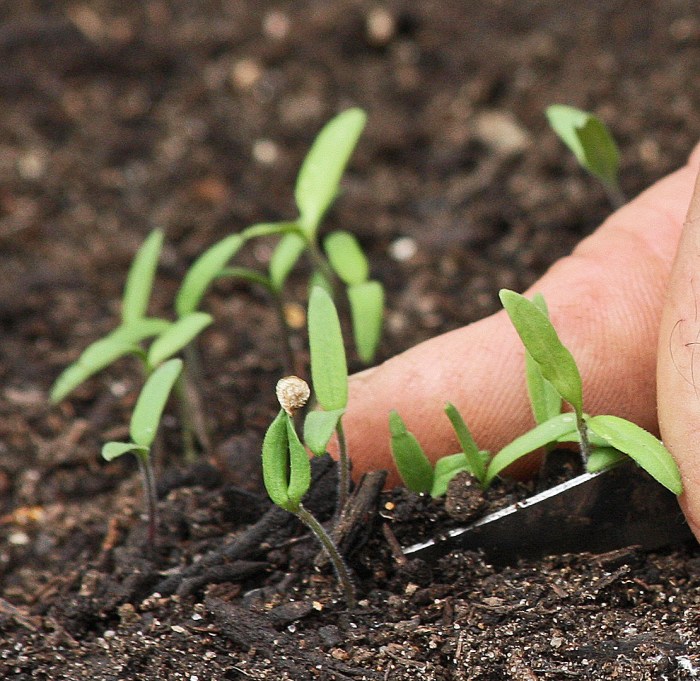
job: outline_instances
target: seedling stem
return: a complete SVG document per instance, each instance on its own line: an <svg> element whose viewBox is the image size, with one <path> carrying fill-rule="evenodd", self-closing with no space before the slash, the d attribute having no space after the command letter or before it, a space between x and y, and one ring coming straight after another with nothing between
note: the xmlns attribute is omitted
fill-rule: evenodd
<svg viewBox="0 0 700 681"><path fill-rule="evenodd" d="M320 542L331 560L337 577L343 591L347 606L351 609L357 605L356 590L349 571L335 544L329 535L323 527L309 511L300 503L295 513L300 520L307 526Z"/></svg>

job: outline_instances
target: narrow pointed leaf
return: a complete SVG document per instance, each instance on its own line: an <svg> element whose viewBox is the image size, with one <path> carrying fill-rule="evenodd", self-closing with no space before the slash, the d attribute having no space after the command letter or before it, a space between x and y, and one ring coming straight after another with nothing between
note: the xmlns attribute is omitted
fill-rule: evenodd
<svg viewBox="0 0 700 681"><path fill-rule="evenodd" d="M273 503L287 510L291 510L288 493L289 481L289 450L286 414L282 409L268 428L262 446L262 468L264 485Z"/></svg>
<svg viewBox="0 0 700 681"><path fill-rule="evenodd" d="M446 494L449 483L455 475L463 471L471 472L463 452L462 452L440 458L436 463L434 471L433 483L430 493L433 498L439 497Z"/></svg>
<svg viewBox="0 0 700 681"><path fill-rule="evenodd" d="M583 401L581 377L573 356L561 342L553 326L545 314L534 304L523 296L503 288L499 293L499 297L526 349L540 368L543 377L551 383L564 400L570 403L580 416L583 412Z"/></svg>
<svg viewBox="0 0 700 681"><path fill-rule="evenodd" d="M345 352L340 324L335 306L331 298L325 290L317 286L311 291L308 314L308 326L313 389L320 405L327 411L343 409L347 406L348 394L348 378Z"/></svg>
<svg viewBox="0 0 700 681"><path fill-rule="evenodd" d="M153 342L148 351L147 362L150 367L154 368L177 353L190 343L199 333L213 322L213 317L209 314L201 312L193 312L183 317L175 322Z"/></svg>
<svg viewBox="0 0 700 681"><path fill-rule="evenodd" d="M136 454L143 454L148 455L150 448L132 443L116 442L112 441L104 444L102 450L102 456L106 461L111 461L121 456L126 453L132 452Z"/></svg>
<svg viewBox="0 0 700 681"><path fill-rule="evenodd" d="M290 502L296 511L303 497L309 489L311 482L311 473L309 457L307 452L300 440L296 432L292 418L285 412L285 417L289 450L289 483L287 493Z"/></svg>
<svg viewBox="0 0 700 681"><path fill-rule="evenodd" d="M173 386L182 371L183 362L179 359L172 359L158 367L147 380L137 400L130 423L130 435L133 442L139 445L150 447L154 441L163 411Z"/></svg>
<svg viewBox="0 0 700 681"><path fill-rule="evenodd" d="M278 292L282 290L287 278L305 249L306 245L303 237L295 233L289 233L284 235L277 245L270 260L269 267L270 278L275 288Z"/></svg>
<svg viewBox="0 0 700 681"><path fill-rule="evenodd" d="M367 280L369 273L369 263L358 242L354 235L345 231L337 231L330 234L324 241L324 249L332 268L343 282L348 285L359 284Z"/></svg>
<svg viewBox="0 0 700 681"><path fill-rule="evenodd" d="M198 308L205 293L212 282L230 260L238 251L245 241L240 234L234 234L225 238L205 251L189 268L176 297L175 308L178 316L182 317L194 311Z"/></svg>
<svg viewBox="0 0 700 681"><path fill-rule="evenodd" d="M661 484L677 495L681 494L683 489L679 470L672 456L660 441L650 433L639 426L619 417L608 415L588 417L587 422L588 427L610 445L631 457L655 479Z"/></svg>
<svg viewBox="0 0 700 681"><path fill-rule="evenodd" d="M408 489L417 493L429 493L433 488L434 473L432 465L414 435L408 431L402 419L396 411L392 410L389 415L389 421L391 436L391 449L393 458L400 476Z"/></svg>
<svg viewBox="0 0 700 681"><path fill-rule="evenodd" d="M486 475L486 467L480 451L472 435L458 410L450 403L446 403L445 412L449 419L456 434L469 468L474 477L483 485Z"/></svg>
<svg viewBox="0 0 700 681"><path fill-rule="evenodd" d="M526 349L525 360L527 389L535 422L542 423L562 412L562 398L551 383L545 379L538 364ZM538 293L533 296L533 304L548 317L547 306L543 296Z"/></svg>
<svg viewBox="0 0 700 681"><path fill-rule="evenodd" d="M340 419L345 411L345 409L338 409L331 411L312 411L307 414L304 424L304 440L309 449L317 456L323 455Z"/></svg>
<svg viewBox="0 0 700 681"><path fill-rule="evenodd" d="M317 228L323 216L337 195L341 178L366 122L366 114L360 109L354 108L345 111L334 118L321 130L303 162L299 172L295 189L295 198L300 215L300 225L310 241L315 240Z"/></svg>
<svg viewBox="0 0 700 681"><path fill-rule="evenodd" d="M533 429L517 438L507 445L494 456L487 468L485 484L489 486L502 471L514 462L526 455L538 449L556 441L560 438L576 430L576 419L574 414L566 413L554 417L548 421L537 426Z"/></svg>
<svg viewBox="0 0 700 681"><path fill-rule="evenodd" d="M55 404L63 399L86 380L122 357L137 351L137 345L132 341L119 335L110 334L104 338L94 342L86 349L76 362L67 367L56 380L52 388L50 396L51 402Z"/></svg>
<svg viewBox="0 0 700 681"><path fill-rule="evenodd" d="M614 139L603 122L591 113L567 105L553 105L547 108L546 114L550 124L554 131L572 152L580 164L587 170L607 184L613 186L617 186L619 166L619 152Z"/></svg>
<svg viewBox="0 0 700 681"><path fill-rule="evenodd" d="M122 300L122 322L127 325L145 316L150 298L155 274L162 247L164 235L161 230L154 230L140 248L133 261L128 274Z"/></svg>
<svg viewBox="0 0 700 681"><path fill-rule="evenodd" d="M366 364L373 360L381 338L384 307L384 289L379 282L372 280L348 286L347 293L350 306L354 342L360 359Z"/></svg>

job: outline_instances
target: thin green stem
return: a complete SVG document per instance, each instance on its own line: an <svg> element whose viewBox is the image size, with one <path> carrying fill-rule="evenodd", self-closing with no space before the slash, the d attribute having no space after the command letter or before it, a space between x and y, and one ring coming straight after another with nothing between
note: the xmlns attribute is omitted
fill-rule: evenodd
<svg viewBox="0 0 700 681"><path fill-rule="evenodd" d="M308 253L314 268L322 274L326 279L331 287L336 288L336 276L322 252L315 241L307 241L307 251Z"/></svg>
<svg viewBox="0 0 700 681"><path fill-rule="evenodd" d="M339 418L336 427L339 449L339 463L338 486L336 516L337 518L341 517L349 497L350 489L350 463L347 451L347 445L342 424L342 418Z"/></svg>
<svg viewBox="0 0 700 681"><path fill-rule="evenodd" d="M138 462L143 484L146 502L148 517L148 530L147 539L150 552L155 552L158 521L157 500L155 477L151 461L150 454L145 452L138 452L136 456Z"/></svg>
<svg viewBox="0 0 700 681"><path fill-rule="evenodd" d="M347 606L351 609L355 607L357 602L355 585L354 584L348 567L330 536L323 527L311 513L300 503L295 515L309 528L319 541L328 555L330 559L339 582L343 591Z"/></svg>

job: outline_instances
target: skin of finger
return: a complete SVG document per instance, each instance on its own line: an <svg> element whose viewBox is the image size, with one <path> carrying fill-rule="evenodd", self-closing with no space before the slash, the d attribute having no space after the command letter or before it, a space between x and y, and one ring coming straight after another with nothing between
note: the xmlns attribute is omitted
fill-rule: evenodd
<svg viewBox="0 0 700 681"><path fill-rule="evenodd" d="M629 419L656 433L655 374L658 329L665 289L700 155L697 149L688 165L663 179L610 217L594 234L582 241L571 255L555 263L525 295L540 291L547 300L552 319L562 339L577 360L583 377L585 408L589 413L612 413ZM388 411L396 408L432 460L459 450L443 407L450 400L460 410L481 448L495 452L533 425L526 393L522 345L503 311L480 321L425 342L351 379L349 408L343 420L355 476L369 469L386 468L393 471L389 444ZM533 469L532 461L518 464L510 471L516 475ZM392 472L388 483L398 483L397 475Z"/></svg>
<svg viewBox="0 0 700 681"><path fill-rule="evenodd" d="M658 409L659 425L664 443L674 457L680 469L684 490L680 501L688 522L696 537L700 540L700 344L700 233L700 175L683 230L670 277L667 297L661 320L658 349Z"/></svg>

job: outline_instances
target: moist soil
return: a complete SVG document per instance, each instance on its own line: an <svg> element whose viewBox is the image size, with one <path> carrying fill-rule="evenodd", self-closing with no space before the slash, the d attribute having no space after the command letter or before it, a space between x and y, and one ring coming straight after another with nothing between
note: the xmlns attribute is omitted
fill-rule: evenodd
<svg viewBox="0 0 700 681"><path fill-rule="evenodd" d="M700 134L700 25L694 0L610 0L604 3L562 3L557 0L430 1L106 0L15 0L0 5L0 329L0 674L1 678L112 681L120 679L695 679L700 668L700 554L694 544L651 553L627 547L606 555L565 555L495 567L477 553L454 553L432 564L404 560L389 540L407 544L455 523L455 498L434 501L397 490L378 495L382 480L371 475L361 487L358 521L343 543L361 598L355 610L346 609L331 573L297 520L270 505L260 488L259 453L262 436L276 409L272 391L280 373L275 314L262 292L237 282L218 283L205 303L217 320L202 338L203 395L214 453L188 465L181 455L176 416L165 417L163 454L158 459L160 531L156 550L147 549L139 474L131 461L103 462L99 454L103 441L124 438L141 379L136 364L122 360L54 408L46 400L52 381L87 345L117 325L121 289L130 260L150 229L164 228L166 240L151 311L168 316L177 286L192 259L217 240L256 222L291 218L294 172L317 131L334 113L355 104L369 111L368 125L325 228L349 228L367 249L373 274L387 286L387 324L378 360L495 311L499 287L522 290L604 219L610 209L601 187L584 175L545 124L544 108L559 101L594 110L608 122L620 144L622 186L630 197L682 163ZM334 465L319 458L309 505L326 521L332 514ZM264 266L272 244L262 243L239 258L247 266ZM293 278L290 299L303 302L304 267ZM528 492L506 483L490 497Z"/></svg>

